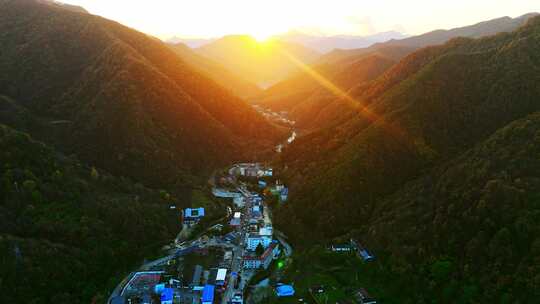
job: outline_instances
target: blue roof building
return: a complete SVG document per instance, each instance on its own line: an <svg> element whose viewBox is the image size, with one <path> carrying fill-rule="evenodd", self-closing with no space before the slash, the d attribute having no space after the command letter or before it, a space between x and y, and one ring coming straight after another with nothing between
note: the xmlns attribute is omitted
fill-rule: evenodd
<svg viewBox="0 0 540 304"><path fill-rule="evenodd" d="M276 288L276 293L278 297L284 297L293 296L295 293L293 286L289 285L278 285Z"/></svg>
<svg viewBox="0 0 540 304"><path fill-rule="evenodd" d="M202 294L202 298L201 300L202 304L212 304L214 299L214 292L215 288L214 285L207 285L209 284L205 285Z"/></svg>
<svg viewBox="0 0 540 304"><path fill-rule="evenodd" d="M110 304L125 304L126 302L124 297L122 296L117 296L113 298L112 298L110 302Z"/></svg>
<svg viewBox="0 0 540 304"><path fill-rule="evenodd" d="M183 219L184 224L191 226L197 224L205 215L205 209L201 207L199 208L187 208L184 210Z"/></svg>
<svg viewBox="0 0 540 304"><path fill-rule="evenodd" d="M367 250L363 249L359 251L360 256L362 257L364 261L370 261L374 259L374 255L373 257Z"/></svg>
<svg viewBox="0 0 540 304"><path fill-rule="evenodd" d="M160 301L161 299L161 304L172 304L173 302L173 295L174 293L172 288L164 288L161 294Z"/></svg>
<svg viewBox="0 0 540 304"><path fill-rule="evenodd" d="M288 197L288 189L289 188L285 187L281 190L280 197L281 202L283 202L287 201Z"/></svg>
<svg viewBox="0 0 540 304"><path fill-rule="evenodd" d="M186 208L185 210L184 217L191 218L200 218L205 216L205 209L201 207L199 208Z"/></svg>

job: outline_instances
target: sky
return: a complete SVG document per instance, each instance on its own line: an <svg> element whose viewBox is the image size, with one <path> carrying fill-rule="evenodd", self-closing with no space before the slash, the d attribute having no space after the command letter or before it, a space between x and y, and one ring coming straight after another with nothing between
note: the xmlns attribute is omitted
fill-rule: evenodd
<svg viewBox="0 0 540 304"><path fill-rule="evenodd" d="M396 30L409 35L414 35L437 29L445 29L467 25L504 16L516 17L531 12L540 12L540 0L456 0L450 1L436 0L263 0L104 0L63 0L64 3L80 5L92 13L111 19L146 33L165 39L175 36L186 38L212 38L232 34L249 34L261 40L265 39L272 35L293 31L323 35L368 35L380 32Z"/></svg>

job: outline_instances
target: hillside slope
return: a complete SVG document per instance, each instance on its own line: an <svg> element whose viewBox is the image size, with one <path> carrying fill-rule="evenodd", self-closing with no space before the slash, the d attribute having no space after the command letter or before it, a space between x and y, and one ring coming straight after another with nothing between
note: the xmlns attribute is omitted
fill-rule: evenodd
<svg viewBox="0 0 540 304"><path fill-rule="evenodd" d="M30 299L34 303L91 303L93 299L98 303L103 303L117 280L145 258L153 255L176 234L179 228L177 216L169 210L169 205L187 206L187 201L179 201L174 197L167 199L158 191L149 189L128 179L115 177L105 172L88 167L31 138L27 134L16 131L4 125L0 125L0 232L0 290L2 303L23 303Z"/></svg>
<svg viewBox="0 0 540 304"><path fill-rule="evenodd" d="M540 268L540 114L538 112L506 126L469 151L410 183L376 206L371 220L354 235L366 241L370 248L379 254L391 277L398 278L405 286L419 286L410 302L436 299L440 303L481 303L505 301L516 303L532 303L539 297Z"/></svg>
<svg viewBox="0 0 540 304"><path fill-rule="evenodd" d="M424 49L409 56L355 96L356 104L348 104L358 113L340 124L298 139L284 151L282 162L288 167L290 181L293 185L293 201L283 210L286 218L309 226L312 232L318 231L327 237L340 234L372 218L374 208L381 200L424 172L456 156L487 138L497 130L510 123L540 109L540 91L537 84L540 79L540 18L535 18L517 31L477 40L458 39L441 46Z"/></svg>
<svg viewBox="0 0 540 304"><path fill-rule="evenodd" d="M250 36L226 36L196 49L196 52L217 62L224 66L228 69L260 85L266 85L274 83L280 80L295 71L299 70L298 66L291 57L308 64L315 60L320 56L317 52L300 45L273 39L260 43Z"/></svg>
<svg viewBox="0 0 540 304"><path fill-rule="evenodd" d="M460 37L476 38L492 35L496 33L513 31L522 25L535 14L529 14L514 19L507 17L492 20L465 27L448 30L439 30L408 38L380 43L367 48L348 50L336 50L320 57L313 65L313 70L318 73L318 78L323 78L330 83L338 87L342 92L338 94L327 88L321 81L314 78L312 73L302 72L275 85L256 98L255 103L277 111L288 111L291 119L299 121L298 127L310 130L319 129L331 126L340 120L339 113L350 116L349 110L335 97L357 87L355 91L360 91L368 86L367 82L374 79L382 74L392 65L390 61L397 62L422 47L444 43L453 38ZM369 65L378 64L368 58L385 58L387 62L380 64L379 70L373 70ZM361 76L364 69L369 69L378 72L367 78ZM323 113L324 117L319 117L319 113ZM298 85L303 83L311 85ZM353 96L358 95L352 91ZM331 113L326 115L325 111Z"/></svg>
<svg viewBox="0 0 540 304"><path fill-rule="evenodd" d="M310 72L315 74L308 77L305 73L300 73L271 87L255 99L254 103L276 111L287 111L291 119L295 120L299 129L317 129L335 123L334 114L341 111L340 105L334 103L337 95L344 94L352 87L360 83L368 82L375 79L396 63L393 59L376 54L356 59L341 65L323 65L312 67Z"/></svg>
<svg viewBox="0 0 540 304"><path fill-rule="evenodd" d="M41 130L25 130L33 134L46 134L41 140L53 143L67 153L75 153L85 162L108 169L115 174L129 176L154 184L184 182L203 171L207 171L266 145L270 146L280 134L246 103L193 69L164 44L143 34L96 16L74 13L64 9L29 0L0 0L0 68L3 72L0 76L0 94L9 97L34 116L47 123L42 126L55 128L48 133Z"/></svg>
<svg viewBox="0 0 540 304"><path fill-rule="evenodd" d="M178 43L169 45L184 61L192 65L200 71L205 74L223 87L228 89L238 96L244 98L255 96L261 93L263 91L255 84L250 82L235 74L216 62L208 58L206 58L196 53L186 45L182 43Z"/></svg>

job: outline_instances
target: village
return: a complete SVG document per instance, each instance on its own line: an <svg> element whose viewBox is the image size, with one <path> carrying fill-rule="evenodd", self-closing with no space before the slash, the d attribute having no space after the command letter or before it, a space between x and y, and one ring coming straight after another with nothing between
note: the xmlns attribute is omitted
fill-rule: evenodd
<svg viewBox="0 0 540 304"><path fill-rule="evenodd" d="M317 304L328 304L328 296L323 285L311 286L299 293L295 289L295 282L282 282L282 271L286 264L291 263L293 256L293 248L287 241L287 236L273 227L270 203L282 205L288 203L289 189L279 178L273 168L260 163L238 163L213 176L210 181L212 197L221 202L220 208L226 211L224 217L210 223L206 221L209 215L204 206L194 206L177 211L175 206L171 206L171 210L177 212L183 228L169 247L167 256L144 264L136 271L128 275L117 287L109 298L108 304L151 304L155 303L168 304L178 303L199 304L235 304L256 303L255 297L245 298L249 294L265 293L260 291L270 289L272 298L283 299L282 303ZM330 254L354 256L367 264L376 258L356 240L352 239L348 242L331 244L324 250ZM376 304L376 301L363 287L350 292L356 304ZM283 113L277 114L260 108L257 109L278 122L294 125ZM297 133L293 130L286 142L276 147L276 152L281 152L282 148L296 140ZM270 286L269 276L279 279Z"/></svg>
<svg viewBox="0 0 540 304"><path fill-rule="evenodd" d="M216 198L229 199L232 204L222 206L227 209L227 219L208 228L196 238L183 240L180 236L176 238L173 248L168 256L143 265L139 271L130 274L115 290L109 300L109 304L134 303L160 303L164 304L175 303L199 303L203 304L220 303L243 304L244 290L252 277L262 269L267 269L273 261L292 255L292 248L283 238L275 239L270 209L265 203L263 190L267 190L267 195L274 196L282 203L287 202L288 188L278 182L269 186L264 179L273 177L273 169L260 166L260 164L236 164L230 168L225 176L216 177L217 181L212 193ZM179 211L183 227L182 231L189 231L198 226L207 214L204 207L193 207ZM282 296L295 294L292 286L284 284L279 287ZM241 181L246 178L259 180L255 185ZM260 191L253 191L254 186Z"/></svg>

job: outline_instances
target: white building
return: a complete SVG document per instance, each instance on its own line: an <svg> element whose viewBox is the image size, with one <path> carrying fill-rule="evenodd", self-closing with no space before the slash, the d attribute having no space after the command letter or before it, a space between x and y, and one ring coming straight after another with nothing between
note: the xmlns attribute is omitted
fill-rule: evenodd
<svg viewBox="0 0 540 304"><path fill-rule="evenodd" d="M254 251L260 243L265 249L271 244L272 240L272 236L270 235L250 234L246 239L246 249L252 251Z"/></svg>
<svg viewBox="0 0 540 304"><path fill-rule="evenodd" d="M243 265L245 269L257 269L262 268L267 269L273 259L276 259L279 255L280 252L278 244L276 241L273 241L261 256L245 256L243 260Z"/></svg>
<svg viewBox="0 0 540 304"><path fill-rule="evenodd" d="M227 269L223 268L219 268L216 277L216 285L220 286L224 285L226 278L227 273Z"/></svg>

